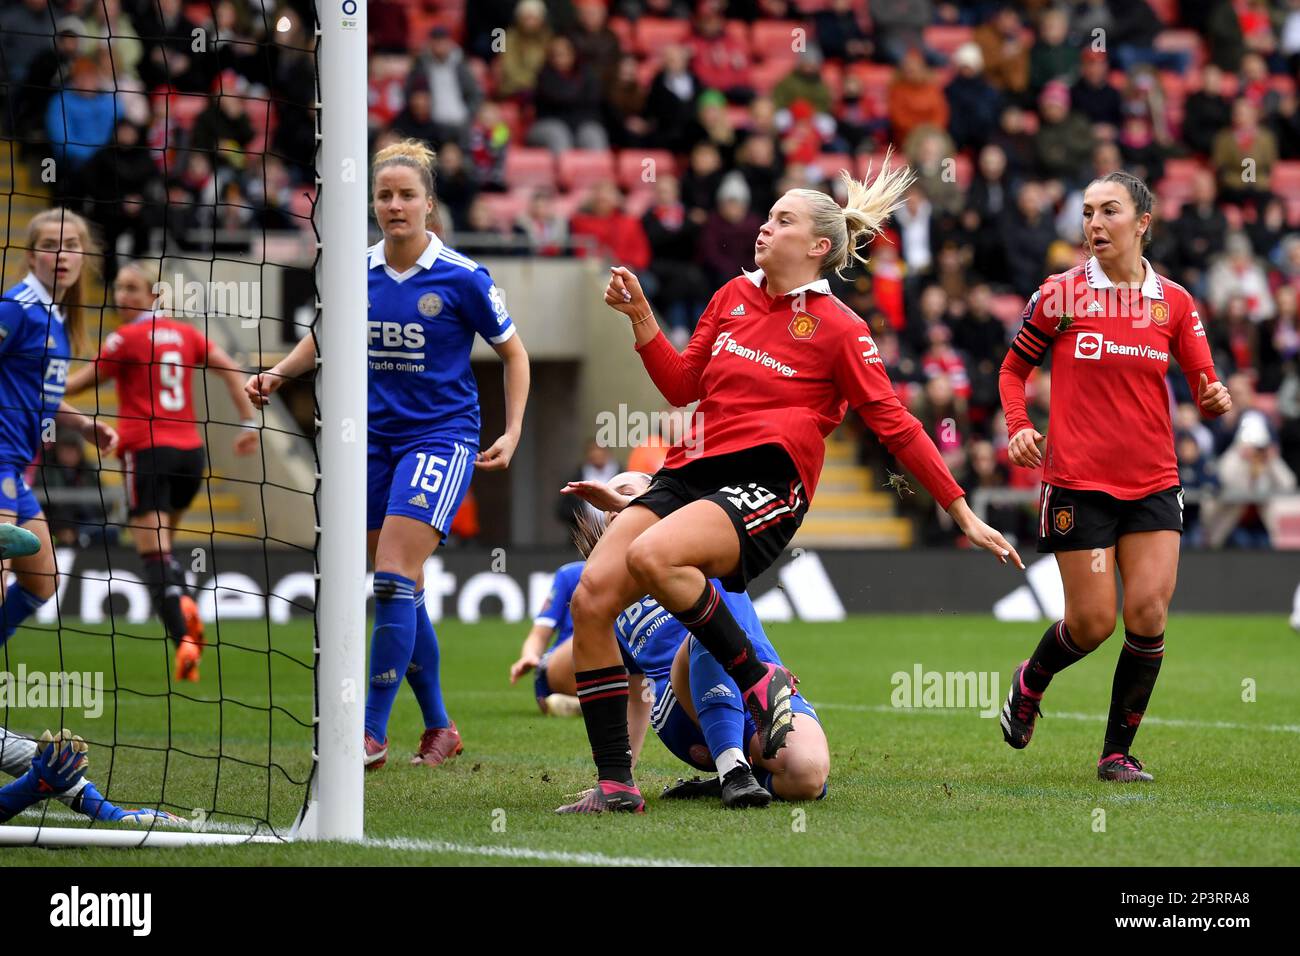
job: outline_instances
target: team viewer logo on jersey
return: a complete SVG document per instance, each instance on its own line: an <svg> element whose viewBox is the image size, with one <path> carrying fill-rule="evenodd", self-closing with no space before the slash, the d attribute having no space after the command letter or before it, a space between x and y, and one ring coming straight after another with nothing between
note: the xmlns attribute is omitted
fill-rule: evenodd
<svg viewBox="0 0 1300 956"><path fill-rule="evenodd" d="M444 306L441 297L435 293L430 292L422 296L418 301L417 308L421 315L430 318L438 315Z"/></svg>
<svg viewBox="0 0 1300 956"><path fill-rule="evenodd" d="M1168 306L1163 301L1158 301L1152 304L1150 312L1152 321L1157 325L1163 326L1168 322L1169 314Z"/></svg>
<svg viewBox="0 0 1300 956"><path fill-rule="evenodd" d="M1091 332L1080 332L1076 339L1075 358L1095 360L1100 360L1103 350L1103 337L1101 333Z"/></svg>
<svg viewBox="0 0 1300 956"><path fill-rule="evenodd" d="M797 340L807 340L812 338L820 321L805 313L798 313L793 318L789 327L790 334Z"/></svg>
<svg viewBox="0 0 1300 956"><path fill-rule="evenodd" d="M1064 535L1069 533L1074 526L1073 509L1072 505L1053 509L1053 525L1057 533Z"/></svg>

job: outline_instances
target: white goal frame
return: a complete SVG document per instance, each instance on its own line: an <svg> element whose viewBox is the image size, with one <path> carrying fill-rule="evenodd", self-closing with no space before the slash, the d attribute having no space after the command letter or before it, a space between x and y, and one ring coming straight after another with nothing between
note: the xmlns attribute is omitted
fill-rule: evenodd
<svg viewBox="0 0 1300 956"><path fill-rule="evenodd" d="M367 115L367 0L317 0L318 149L318 300L316 393L320 416L317 435L320 471L317 475L318 534L315 666L314 764L303 810L286 837L259 833L195 832L160 825L147 830L128 828L0 825L0 846L96 847L166 847L320 840L361 841L364 817L363 720L365 695L366 541L364 507L366 489L367 373L366 353L368 196Z"/></svg>

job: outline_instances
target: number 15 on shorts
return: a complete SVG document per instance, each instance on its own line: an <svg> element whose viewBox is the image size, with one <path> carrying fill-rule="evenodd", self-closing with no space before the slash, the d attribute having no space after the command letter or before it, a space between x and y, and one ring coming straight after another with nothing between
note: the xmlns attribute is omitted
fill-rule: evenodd
<svg viewBox="0 0 1300 956"><path fill-rule="evenodd" d="M440 490L448 461L441 457L423 452L416 452L417 464L412 476L410 487L417 487L429 494L435 494Z"/></svg>

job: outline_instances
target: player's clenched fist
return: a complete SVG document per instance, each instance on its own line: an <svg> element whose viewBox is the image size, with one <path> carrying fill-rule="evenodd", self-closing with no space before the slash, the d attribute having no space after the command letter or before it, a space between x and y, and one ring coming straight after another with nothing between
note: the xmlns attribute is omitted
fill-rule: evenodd
<svg viewBox="0 0 1300 956"><path fill-rule="evenodd" d="M265 371L251 376L245 384L245 393L254 406L261 408L269 404L271 395L279 389L284 383L283 377L269 371Z"/></svg>
<svg viewBox="0 0 1300 956"><path fill-rule="evenodd" d="M604 301L608 305L618 311L635 319L646 315L651 309L637 278L630 270L618 266L611 268L611 279L605 291Z"/></svg>
<svg viewBox="0 0 1300 956"><path fill-rule="evenodd" d="M1231 409L1231 397L1226 387L1220 382L1209 383L1206 373L1202 372L1200 376L1198 394L1198 403L1205 414L1213 416L1222 415Z"/></svg>
<svg viewBox="0 0 1300 956"><path fill-rule="evenodd" d="M1009 444L1008 451L1010 461L1017 466L1028 468L1039 468L1042 464L1042 447L1046 437L1033 428L1024 428L1017 432L1012 438Z"/></svg>

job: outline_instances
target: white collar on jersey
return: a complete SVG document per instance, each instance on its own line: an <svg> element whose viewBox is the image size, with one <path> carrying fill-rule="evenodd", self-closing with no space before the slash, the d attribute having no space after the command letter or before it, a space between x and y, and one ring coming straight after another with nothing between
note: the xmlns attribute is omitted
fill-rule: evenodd
<svg viewBox="0 0 1300 956"><path fill-rule="evenodd" d="M785 295L794 295L806 291L816 292L829 295L831 291L828 280L824 278L820 278L812 282L789 291ZM762 270L747 271L742 268L742 274L757 288L761 289L765 275Z"/></svg>
<svg viewBox="0 0 1300 956"><path fill-rule="evenodd" d="M52 296L50 292L33 272L29 272L23 279L23 283L34 292L40 302L48 308L62 323L63 317L62 311L58 305L54 304Z"/></svg>
<svg viewBox="0 0 1300 956"><path fill-rule="evenodd" d="M1113 288L1114 284L1105 273L1097 259L1094 255L1088 259L1084 269L1088 286L1094 289ZM1141 292L1144 297L1156 299L1163 299L1163 285L1148 261L1143 257L1144 278L1141 287Z"/></svg>
<svg viewBox="0 0 1300 956"><path fill-rule="evenodd" d="M430 269L444 248L444 244L434 233L426 231L429 243L412 268L406 272L399 274L387 264L384 249L384 240L369 248L369 263L368 268L372 269L381 266L395 279L400 280L410 276L415 268Z"/></svg>

